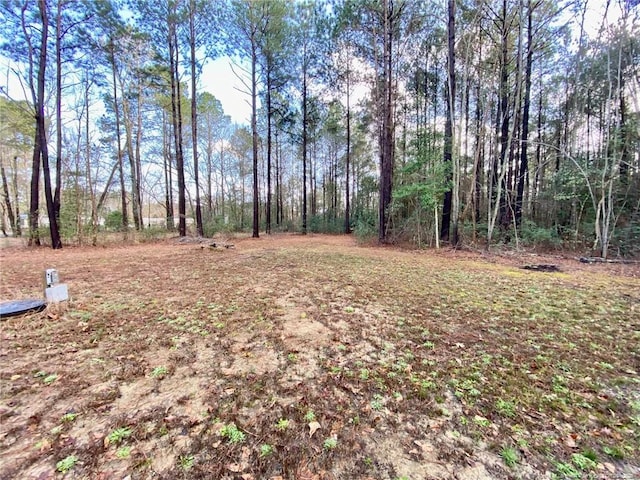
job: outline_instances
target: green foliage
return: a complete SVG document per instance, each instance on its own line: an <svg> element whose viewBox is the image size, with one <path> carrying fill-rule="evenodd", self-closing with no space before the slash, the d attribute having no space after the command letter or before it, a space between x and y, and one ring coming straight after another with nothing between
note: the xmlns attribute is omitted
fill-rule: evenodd
<svg viewBox="0 0 640 480"><path fill-rule="evenodd" d="M336 438L334 437L329 437L324 440L323 444L323 448L326 450L332 450L336 448L338 442Z"/></svg>
<svg viewBox="0 0 640 480"><path fill-rule="evenodd" d="M574 453L571 458L573 464L579 469L583 471L588 471L593 469L597 467L597 462L585 455L581 453Z"/></svg>
<svg viewBox="0 0 640 480"><path fill-rule="evenodd" d="M618 227L614 233L612 241L612 246L616 247L619 253L623 256L635 257L640 256L640 214L634 222L630 222L623 226Z"/></svg>
<svg viewBox="0 0 640 480"><path fill-rule="evenodd" d="M165 227L155 226L149 226L151 227L143 228L139 233L139 240L143 242L151 242L163 239L167 236L167 230Z"/></svg>
<svg viewBox="0 0 640 480"><path fill-rule="evenodd" d="M263 458L270 456L273 454L274 450L273 446L269 444L262 444L260 447L260 457Z"/></svg>
<svg viewBox="0 0 640 480"><path fill-rule="evenodd" d="M183 455L179 457L179 463L181 468L186 471L186 470L190 470L193 466L195 461L195 459L193 455Z"/></svg>
<svg viewBox="0 0 640 480"><path fill-rule="evenodd" d="M157 367L156 367L152 370L151 375L154 378L159 378L165 376L168 372L168 371L167 367L163 366L159 366Z"/></svg>
<svg viewBox="0 0 640 480"><path fill-rule="evenodd" d="M106 215L104 224L106 229L112 231L122 231L123 226L122 224L123 220L123 216L121 211L115 210L110 212Z"/></svg>
<svg viewBox="0 0 640 480"><path fill-rule="evenodd" d="M70 470L77 464L78 458L74 455L70 455L61 460L56 463L56 470L64 474Z"/></svg>
<svg viewBox="0 0 640 480"><path fill-rule="evenodd" d="M368 210L357 213L354 217L354 225L353 232L357 240L364 243L369 242L376 238L378 234L377 227L377 221L375 212Z"/></svg>
<svg viewBox="0 0 640 480"><path fill-rule="evenodd" d="M220 435L231 443L233 444L242 443L245 439L246 435L242 431L238 429L234 422L224 426L220 429Z"/></svg>
<svg viewBox="0 0 640 480"><path fill-rule="evenodd" d="M74 188L68 188L62 191L59 222L59 226L61 237L65 239L71 239L78 234L78 197L82 195L81 191L78 191ZM73 182L72 178L68 181Z"/></svg>
<svg viewBox="0 0 640 480"><path fill-rule="evenodd" d="M61 421L65 423L69 423L74 421L77 418L78 414L73 412L68 412L61 417Z"/></svg>
<svg viewBox="0 0 640 480"><path fill-rule="evenodd" d="M337 234L343 233L345 220L344 216L336 216L335 219L330 213L326 215L315 215L310 217L308 225L308 230L314 233Z"/></svg>
<svg viewBox="0 0 640 480"><path fill-rule="evenodd" d="M217 233L230 233L234 231L234 226L230 223L225 223L225 219L224 216L218 215L215 216L211 215L207 215L203 220L203 232L205 237L213 237Z"/></svg>
<svg viewBox="0 0 640 480"><path fill-rule="evenodd" d="M513 402L502 400L504 399L499 399L496 403L496 410L503 416L511 418L515 416L515 406Z"/></svg>
<svg viewBox="0 0 640 480"><path fill-rule="evenodd" d="M131 452L132 448L131 446L126 445L121 447L116 451L116 457L121 459L125 459L130 457Z"/></svg>
<svg viewBox="0 0 640 480"><path fill-rule="evenodd" d="M519 460L519 456L517 451L512 447L503 447L500 453L500 455L504 462L509 468L513 468L517 464Z"/></svg>
<svg viewBox="0 0 640 480"><path fill-rule="evenodd" d="M524 245L535 246L545 248L558 248L562 246L562 241L555 228L545 228L537 226L534 222L528 220L524 220L521 226L520 233L520 239Z"/></svg>
<svg viewBox="0 0 640 480"><path fill-rule="evenodd" d="M128 438L132 435L132 430L127 427L119 427L114 430L108 435L108 439L109 443L118 444Z"/></svg>
<svg viewBox="0 0 640 480"><path fill-rule="evenodd" d="M282 432L286 431L289 427L290 426L290 422L288 419L280 418L276 424L276 429L281 432Z"/></svg>

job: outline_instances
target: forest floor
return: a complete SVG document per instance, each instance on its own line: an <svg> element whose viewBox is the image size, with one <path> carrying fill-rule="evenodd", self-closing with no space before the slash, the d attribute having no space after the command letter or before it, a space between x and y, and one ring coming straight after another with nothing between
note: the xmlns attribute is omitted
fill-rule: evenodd
<svg viewBox="0 0 640 480"><path fill-rule="evenodd" d="M90 478L95 479L413 479L636 479L640 477L640 278L637 265L583 265L570 258L370 247L359 246L350 237L276 235L258 239L234 239L235 248L213 248L196 240L99 247L70 247L59 251L10 246L0 249L0 298L7 300L41 296L41 278L44 268L57 268L72 297L67 306L0 320L0 479ZM533 263L557 263L561 273L531 272L518 267Z"/></svg>

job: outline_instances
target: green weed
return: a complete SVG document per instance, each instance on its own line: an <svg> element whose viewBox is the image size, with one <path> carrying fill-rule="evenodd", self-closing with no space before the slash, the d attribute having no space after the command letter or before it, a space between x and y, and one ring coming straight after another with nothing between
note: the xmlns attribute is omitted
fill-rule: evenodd
<svg viewBox="0 0 640 480"><path fill-rule="evenodd" d="M111 432L108 436L109 443L114 444L118 444L128 438L132 435L132 430L127 427L119 427Z"/></svg>
<svg viewBox="0 0 640 480"><path fill-rule="evenodd" d="M61 421L64 423L68 423L72 422L77 418L78 414L73 412L68 412L61 417Z"/></svg>
<svg viewBox="0 0 640 480"><path fill-rule="evenodd" d="M116 452L116 457L120 459L124 459L129 458L131 453L132 447L130 446L121 446Z"/></svg>
<svg viewBox="0 0 640 480"><path fill-rule="evenodd" d="M281 432L282 432L286 431L289 427L290 426L290 422L288 419L280 418L276 424L276 429Z"/></svg>
<svg viewBox="0 0 640 480"><path fill-rule="evenodd" d="M506 466L513 468L517 464L519 460L519 456L517 451L512 447L503 447L500 453L502 459Z"/></svg>
<svg viewBox="0 0 640 480"><path fill-rule="evenodd" d="M179 462L180 468L181 468L186 471L191 469L193 467L194 463L195 460L193 455L185 455L179 457Z"/></svg>
<svg viewBox="0 0 640 480"><path fill-rule="evenodd" d="M159 378L165 376L168 372L168 370L166 366L157 366L152 370L151 375L154 378Z"/></svg>
<svg viewBox="0 0 640 480"><path fill-rule="evenodd" d="M274 449L272 445L268 444L262 444L260 447L260 457L263 458L270 456L274 453Z"/></svg>
<svg viewBox="0 0 640 480"><path fill-rule="evenodd" d="M56 470L62 473L66 473L74 467L78 461L78 458L74 455L70 455L61 460L56 463Z"/></svg>
<svg viewBox="0 0 640 480"><path fill-rule="evenodd" d="M338 443L337 438L333 437L329 437L324 440L323 444L323 448L326 450L332 450L336 448Z"/></svg>
<svg viewBox="0 0 640 480"><path fill-rule="evenodd" d="M229 443L235 444L242 443L246 437L245 433L238 429L234 422L224 426L223 426L220 431L221 436L229 441Z"/></svg>

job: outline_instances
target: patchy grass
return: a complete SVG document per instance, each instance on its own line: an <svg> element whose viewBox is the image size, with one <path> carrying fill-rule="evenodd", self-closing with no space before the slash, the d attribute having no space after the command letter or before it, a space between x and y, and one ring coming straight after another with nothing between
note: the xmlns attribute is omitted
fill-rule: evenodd
<svg viewBox="0 0 640 480"><path fill-rule="evenodd" d="M1 478L28 478L64 472L82 477L188 478L499 478L626 478L640 477L640 281L621 266L584 266L560 259L562 274L525 272L515 267L531 259L505 259L450 252L418 252L356 247L348 237L276 236L266 239L236 241L236 248L217 253L194 243L166 242L125 247L18 250L0 250L3 269L0 288L4 299L39 296L39 272L55 265L73 297L66 310L51 307L43 313L2 320L0 423L0 455L9 460L0 467Z"/></svg>

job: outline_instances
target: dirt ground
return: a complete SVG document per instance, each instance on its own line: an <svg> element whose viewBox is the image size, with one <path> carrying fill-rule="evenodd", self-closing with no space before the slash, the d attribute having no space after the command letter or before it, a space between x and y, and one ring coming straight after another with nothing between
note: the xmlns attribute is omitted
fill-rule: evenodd
<svg viewBox="0 0 640 480"><path fill-rule="evenodd" d="M101 247L69 247L59 251L5 242L0 249L0 300L41 297L43 270L55 267L70 291L71 301L40 312L0 320L0 479L145 479L149 478L264 479L638 479L640 475L640 271L637 265L580 263L571 257L451 251L419 251L357 245L350 236L274 235L269 237L214 240L190 239ZM539 263L559 265L559 273L530 272L519 267Z"/></svg>

